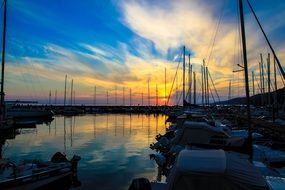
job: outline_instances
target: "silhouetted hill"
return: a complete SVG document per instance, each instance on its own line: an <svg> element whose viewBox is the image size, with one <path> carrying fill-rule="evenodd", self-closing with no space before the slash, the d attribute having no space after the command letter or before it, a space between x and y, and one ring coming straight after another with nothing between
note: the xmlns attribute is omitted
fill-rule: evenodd
<svg viewBox="0 0 285 190"><path fill-rule="evenodd" d="M251 104L258 106L267 105L269 97L268 98L268 93L264 93L266 94L258 94L250 97ZM275 95L276 97L277 95L277 104L278 106L282 106L284 104L285 94L285 88L281 88L283 89L278 89L275 93L275 91L270 93L270 100L271 104L273 103ZM246 104L246 97L240 97L238 98L234 98L227 101L223 101L218 104L228 104L235 105ZM265 103L262 103L263 102Z"/></svg>

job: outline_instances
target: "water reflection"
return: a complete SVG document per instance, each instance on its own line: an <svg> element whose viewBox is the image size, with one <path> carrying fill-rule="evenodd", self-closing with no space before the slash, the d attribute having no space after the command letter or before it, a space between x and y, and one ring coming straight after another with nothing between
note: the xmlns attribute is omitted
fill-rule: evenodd
<svg viewBox="0 0 285 190"><path fill-rule="evenodd" d="M64 116L64 125L63 123L64 127L64 137L63 135L64 139L64 152L66 152L66 119Z"/></svg>
<svg viewBox="0 0 285 190"><path fill-rule="evenodd" d="M98 114L92 115L69 117L56 117L49 126L42 124L37 126L37 130L23 130L22 134L11 140L6 140L7 149L3 152L3 156L14 160L21 159L39 159L48 160L55 152L60 151L65 152L68 158L75 154L81 155L82 159L79 164L79 170L78 177L82 184L78 189L93 189L95 185L101 189L127 189L130 182L134 177L146 176L150 179L155 179L156 175L156 168L154 163L149 159L148 154L153 153L149 148L149 144L153 142L156 134L165 132L165 119L163 115L113 114Z"/></svg>
<svg viewBox="0 0 285 190"><path fill-rule="evenodd" d="M55 118L54 121L54 136L56 136L56 124L57 118Z"/></svg>
<svg viewBox="0 0 285 190"><path fill-rule="evenodd" d="M150 140L149 142L150 138L150 117L148 117L148 144L150 144Z"/></svg>
<svg viewBox="0 0 285 190"><path fill-rule="evenodd" d="M129 121L130 119L129 124L130 122L129 127L129 133L131 136L132 126L132 115L130 113L129 117L130 117Z"/></svg>
<svg viewBox="0 0 285 190"><path fill-rule="evenodd" d="M156 118L156 136L158 133L158 117L154 117Z"/></svg>
<svg viewBox="0 0 285 190"><path fill-rule="evenodd" d="M122 120L123 134L123 138L125 135L125 116L123 114L122 119L124 120Z"/></svg>
<svg viewBox="0 0 285 190"><path fill-rule="evenodd" d="M115 121L114 125L115 131L115 136L117 136L117 115L115 115Z"/></svg>
<svg viewBox="0 0 285 190"><path fill-rule="evenodd" d="M94 138L96 138L96 115L95 113L93 119L93 124L94 132L93 135L94 133ZM75 117L74 118L75 120Z"/></svg>

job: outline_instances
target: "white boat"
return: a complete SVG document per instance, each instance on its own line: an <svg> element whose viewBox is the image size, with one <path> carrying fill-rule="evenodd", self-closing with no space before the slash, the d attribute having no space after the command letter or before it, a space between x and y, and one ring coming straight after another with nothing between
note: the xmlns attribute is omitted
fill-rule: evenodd
<svg viewBox="0 0 285 190"><path fill-rule="evenodd" d="M168 138L170 137L161 136L156 143L151 144L149 148L164 152L170 150L172 146L177 145L184 146L188 145L201 146L224 146L228 148L237 149L243 149L245 146L245 138L237 136L231 136L221 128L211 126L204 122L199 122L185 121L182 126L174 132L174 137Z"/></svg>

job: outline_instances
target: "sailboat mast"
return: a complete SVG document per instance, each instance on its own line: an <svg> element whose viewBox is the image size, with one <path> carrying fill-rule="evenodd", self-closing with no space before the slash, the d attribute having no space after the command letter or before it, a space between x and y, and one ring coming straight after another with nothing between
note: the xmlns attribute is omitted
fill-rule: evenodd
<svg viewBox="0 0 285 190"><path fill-rule="evenodd" d="M243 52L244 70L245 80L246 101L247 107L247 113L248 131L249 150L250 161L251 159L252 161L252 137L251 122L250 103L249 87L248 72L247 56L246 43L245 31L243 9L243 1L241 0L239 0L240 19L241 25L242 46Z"/></svg>
<svg viewBox="0 0 285 190"><path fill-rule="evenodd" d="M54 103L56 106L57 102L57 90L56 88L55 93Z"/></svg>
<svg viewBox="0 0 285 190"><path fill-rule="evenodd" d="M156 83L156 106L158 106L158 88Z"/></svg>
<svg viewBox="0 0 285 190"><path fill-rule="evenodd" d="M190 80L190 102L189 102L191 105L192 101L191 103L192 99L192 90L193 76L193 65L191 64L190 78L191 82Z"/></svg>
<svg viewBox="0 0 285 190"><path fill-rule="evenodd" d="M73 99L73 78L71 81L71 89L70 96L71 94L70 99L70 105L72 105Z"/></svg>
<svg viewBox="0 0 285 190"><path fill-rule="evenodd" d="M276 69L276 59L274 59L274 83L275 91L277 91L277 82Z"/></svg>
<svg viewBox="0 0 285 190"><path fill-rule="evenodd" d="M194 86L193 89L194 87L193 91L194 89L193 97L194 101L193 99L194 103L193 101L194 105L196 105L196 74L194 71L193 73Z"/></svg>
<svg viewBox="0 0 285 190"><path fill-rule="evenodd" d="M271 97L270 93L271 95L270 86L270 53L268 53L267 64L267 65L268 81L267 79L268 83L268 105L272 104L271 103Z"/></svg>
<svg viewBox="0 0 285 190"><path fill-rule="evenodd" d="M64 97L64 107L66 104L66 87L67 79L67 75L65 75L65 84Z"/></svg>
<svg viewBox="0 0 285 190"><path fill-rule="evenodd" d="M202 104L204 107L204 79L203 81L204 78L203 73L204 75L203 69L203 65L201 65L201 77L202 87L201 85L202 93Z"/></svg>
<svg viewBox="0 0 285 190"><path fill-rule="evenodd" d="M228 98L228 102L231 98L231 79L229 82L229 87Z"/></svg>
<svg viewBox="0 0 285 190"><path fill-rule="evenodd" d="M183 48L183 99L182 104L184 107L185 93L185 45Z"/></svg>
<svg viewBox="0 0 285 190"><path fill-rule="evenodd" d="M94 88L94 100L93 103L95 107L96 105L96 85Z"/></svg>
<svg viewBox="0 0 285 190"><path fill-rule="evenodd" d="M115 106L117 106L117 86L115 86Z"/></svg>
<svg viewBox="0 0 285 190"><path fill-rule="evenodd" d="M273 121L275 121L275 111L279 112L278 111L278 110L277 101L278 103L277 98L277 85L276 70L276 62L275 58L273 62L274 64L274 90L275 88L274 92L274 96L273 111Z"/></svg>
<svg viewBox="0 0 285 190"><path fill-rule="evenodd" d="M261 62L259 62L259 79L260 87L261 99L260 104L262 107L263 103L263 97L262 82L262 75Z"/></svg>
<svg viewBox="0 0 285 190"><path fill-rule="evenodd" d="M205 67L205 71L206 75L205 73L206 78L205 82L206 80L206 84L207 88L206 87L207 95L207 105L211 104L210 103L210 98L209 83L209 79L208 74L209 76L208 71L208 67Z"/></svg>
<svg viewBox="0 0 285 190"><path fill-rule="evenodd" d="M203 58L203 68L202 66L203 70L202 68L203 75L203 79L204 83L203 81L204 90L203 88L204 94L204 105L207 105L207 88L206 73L205 61Z"/></svg>
<svg viewBox="0 0 285 190"><path fill-rule="evenodd" d="M262 54L260 54L261 60L261 69L262 83L262 91L263 101L263 105L265 105L265 96L264 98L265 92L265 85L264 70L263 58Z"/></svg>
<svg viewBox="0 0 285 190"><path fill-rule="evenodd" d="M107 107L109 103L109 94L107 89L106 96L107 100L106 98L107 101Z"/></svg>
<svg viewBox="0 0 285 190"><path fill-rule="evenodd" d="M73 90L73 105L75 105L75 90Z"/></svg>
<svg viewBox="0 0 285 190"><path fill-rule="evenodd" d="M4 0L4 13L3 30L2 47L2 62L1 79L1 105L2 117L4 114L3 115L4 108L4 95L5 97L4 90L4 76L5 60L5 55L6 39L6 16L7 4L7 0Z"/></svg>
<svg viewBox="0 0 285 190"><path fill-rule="evenodd" d="M190 105L191 103L191 91L192 77L192 71L191 58L190 53L188 56L189 60L189 64L188 75L188 80L189 90L188 101Z"/></svg>
<svg viewBox="0 0 285 190"><path fill-rule="evenodd" d="M254 78L255 78L254 75L254 71L252 71L252 87L253 93L252 91L253 95L252 93L253 97L255 94L255 85L254 81L255 83Z"/></svg>
<svg viewBox="0 0 285 190"><path fill-rule="evenodd" d="M51 105L51 90L49 90L49 105Z"/></svg>
<svg viewBox="0 0 285 190"><path fill-rule="evenodd" d="M165 92L164 91L165 94L164 95L166 96L164 97L165 99L165 103L164 103L166 107L166 98L167 100L166 95L166 66L165 68L165 73L164 80L165 90L164 88Z"/></svg>
<svg viewBox="0 0 285 190"><path fill-rule="evenodd" d="M125 106L125 87L123 87L123 106Z"/></svg>
<svg viewBox="0 0 285 190"><path fill-rule="evenodd" d="M148 82L148 106L150 106L150 92L149 79Z"/></svg>
<svg viewBox="0 0 285 190"><path fill-rule="evenodd" d="M130 106L132 106L132 89L130 88L129 94L130 98L129 96L130 100Z"/></svg>
<svg viewBox="0 0 285 190"><path fill-rule="evenodd" d="M143 96L143 91L141 94L141 105L142 107L144 103Z"/></svg>
<svg viewBox="0 0 285 190"><path fill-rule="evenodd" d="M179 103L178 96L178 74L177 72L176 81L176 105L180 104Z"/></svg>

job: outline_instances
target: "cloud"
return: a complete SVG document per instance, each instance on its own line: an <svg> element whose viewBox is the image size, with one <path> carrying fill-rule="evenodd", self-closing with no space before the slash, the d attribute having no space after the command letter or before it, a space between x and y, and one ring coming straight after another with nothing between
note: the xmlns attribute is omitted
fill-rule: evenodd
<svg viewBox="0 0 285 190"><path fill-rule="evenodd" d="M113 61L102 56L102 55L106 56L107 52L91 46L93 49L100 53L98 56L94 53L86 53L82 51L78 51L52 44L49 44L43 47L46 49L46 58L26 57L12 61L9 65L10 69L7 71L13 71L14 74L21 74L22 71L18 68L16 62L21 62L22 66L26 68L32 69L33 66L36 70L38 75L43 78L50 79L59 79L63 75L67 74L79 78L86 77L95 78L107 81L112 82L112 76L113 72L110 70L106 74L98 72L103 68L112 69L120 69L119 63L115 60ZM94 63L98 63L97 65Z"/></svg>
<svg viewBox="0 0 285 190"><path fill-rule="evenodd" d="M194 53L193 58L194 70L199 73L202 60L206 59L209 69L218 89L221 94L227 94L228 80L234 80L232 71L238 68L236 65L238 63L242 64L240 49L239 27L238 18L234 18L234 13L231 18L222 17L221 23L218 29L216 38L215 45L211 47L213 40L213 35L217 27L218 18L222 11L222 4L218 4L214 6L210 3L206 1L185 1L181 0L178 4L176 1L163 1L164 5L162 6L160 1L156 2L142 1L121 1L121 8L123 16L123 23L141 37L153 42L156 49L166 55L172 49L179 48L184 45ZM246 15L246 26L249 67L250 70L257 70L259 55L261 53L265 54L269 50L261 33L252 19L250 15ZM264 24L268 27L274 25L267 33L272 34L276 28L284 27L284 22L279 19L275 26L271 21L276 20L276 16L269 20L267 18ZM209 53L209 49L213 48L211 59L208 61ZM269 15L268 11L262 15ZM285 50L285 45L280 48Z"/></svg>
<svg viewBox="0 0 285 190"><path fill-rule="evenodd" d="M108 53L98 48L87 44L83 44L83 48L84 47L88 49L92 52L96 54L97 55L103 56L106 57L110 56Z"/></svg>
<svg viewBox="0 0 285 190"><path fill-rule="evenodd" d="M180 3L172 1L166 1L170 5L166 8L154 3L148 3L144 1L122 1L122 9L124 16L124 23L139 35L154 42L155 46L160 50L165 52L172 47L178 47L185 43L190 38L191 44L196 45L205 43L209 43L211 35L205 35L209 29L213 27L216 23L206 6L202 6L198 1L180 1Z"/></svg>
<svg viewBox="0 0 285 190"><path fill-rule="evenodd" d="M172 85L178 62L181 61L182 45L187 46L187 53L191 53L191 62L196 73L197 83L197 89L200 88L200 79L201 63L205 60L218 91L225 97L228 93L228 84L229 80L235 81L238 76L231 71L238 69L236 63L241 63L240 43L237 21L234 14L229 14L227 8L224 12L224 16L218 29L214 46L212 47L214 35L217 27L218 19L222 11L222 0L214 4L209 0L200 1L196 0L190 1L182 0L178 1L139 1L128 0L124 1L116 1L115 5L121 12L121 18L113 18L122 22L128 29L128 36L121 41L102 43L105 39L96 41L84 38L80 42L80 37L84 35L84 28L79 27L83 34L79 37L65 30L61 30L62 26L56 27L65 20L61 18L59 23L50 27L56 31L60 30L67 39L63 39L60 44L57 40L43 40L38 43L38 39L29 43L31 48L27 48L20 40L14 40L13 46L24 49L19 55L10 55L7 67L7 94L20 94L24 91L28 95L24 87L28 85L30 89L43 89L42 98L51 89L63 89L65 73L69 79L73 78L77 91L77 96L92 100L93 88L96 84L98 90L101 94L103 100L108 89L113 97L114 86L121 87L131 88L137 99L140 93L147 94L148 80L150 81L151 99L155 102L156 85L158 85L159 97L164 97L164 73L166 67L167 75L167 95ZM250 21L251 16L246 14L246 25L249 69L257 72L260 53L266 54L269 50L255 23ZM270 36L283 28L285 23L275 16L270 18L268 11L258 12L261 18L268 17L262 21ZM44 20L33 11L36 7L31 4L27 10L23 10L23 15L39 22ZM277 52L283 61L285 55L281 53L285 51L284 40L276 41L272 44L278 48ZM49 19L43 26L48 26L54 21ZM182 74L180 65L178 74L180 83ZM15 89L16 81L22 79L19 83L21 87ZM69 34L73 36L74 41L68 41ZM242 80L238 83L232 84L242 86ZM34 53L24 55L32 49ZM211 60L208 59L212 48ZM16 1L14 5L23 4ZM43 15L51 15L50 12ZM116 39L115 35L110 39ZM119 35L121 30L116 31Z"/></svg>

